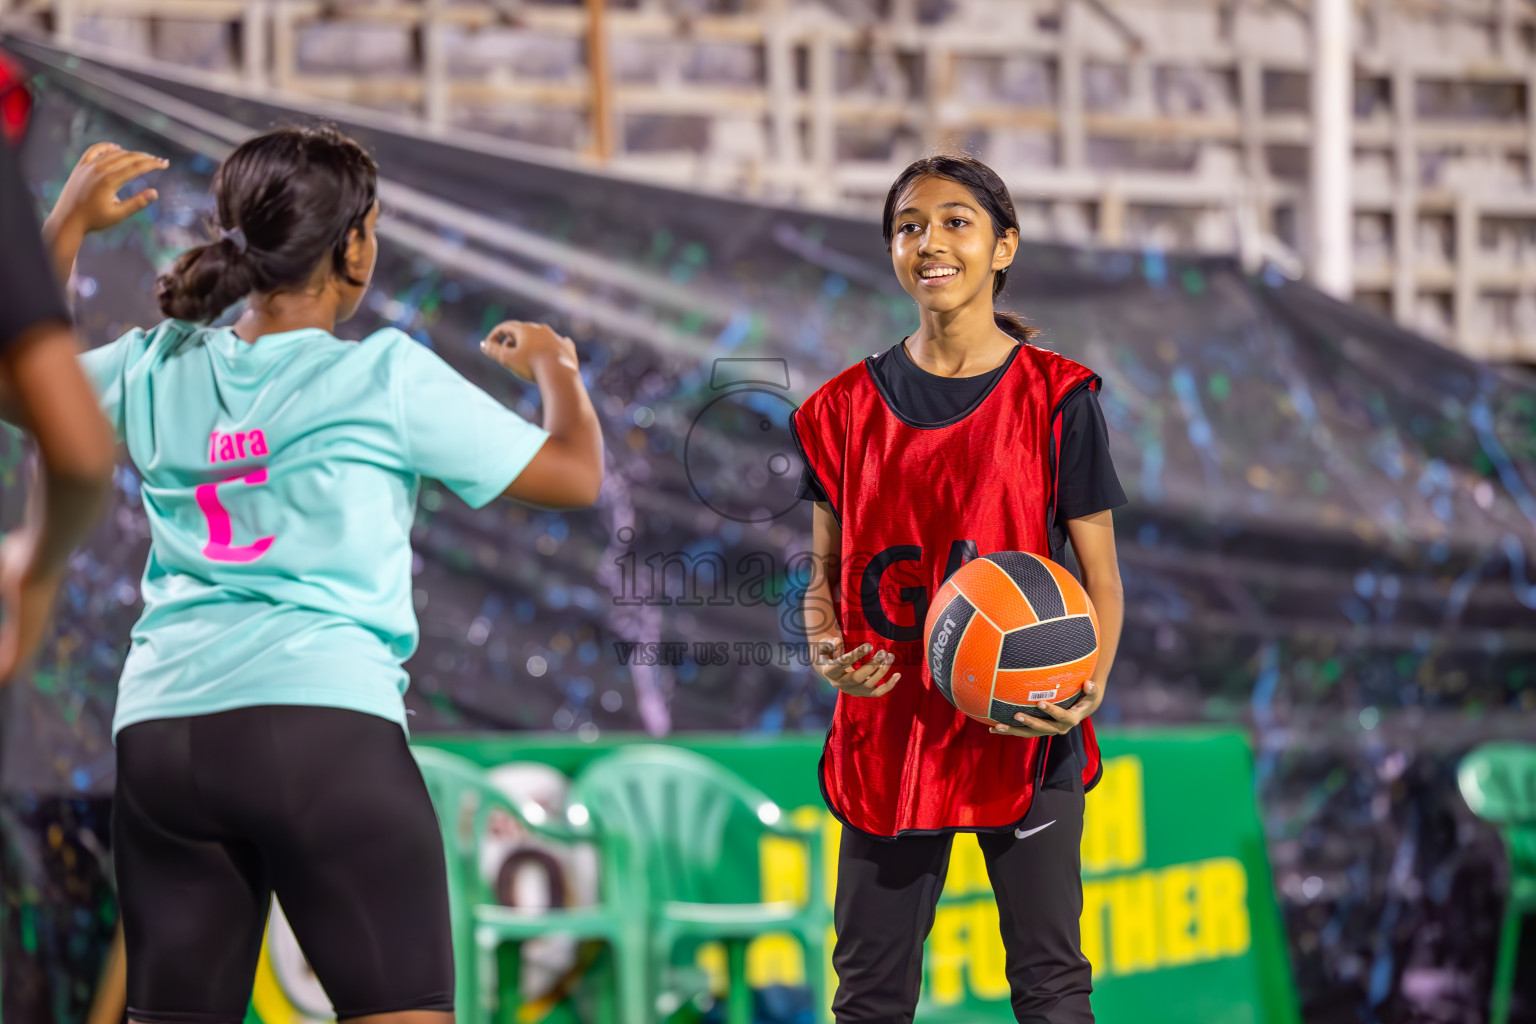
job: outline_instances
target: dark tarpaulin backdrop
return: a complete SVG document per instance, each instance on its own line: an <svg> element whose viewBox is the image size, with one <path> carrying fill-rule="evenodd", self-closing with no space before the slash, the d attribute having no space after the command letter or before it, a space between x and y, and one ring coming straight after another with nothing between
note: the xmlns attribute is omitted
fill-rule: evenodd
<svg viewBox="0 0 1536 1024"><path fill-rule="evenodd" d="M1042 342L1100 371L1114 457L1132 504L1117 514L1128 621L1100 723L1240 722L1255 732L1261 804L1303 1006L1309 1021L1463 1021L1483 1016L1505 871L1496 834L1470 816L1453 786L1456 759L1483 737L1536 735L1536 567L1536 388L1529 378L1477 365L1270 270L1250 277L1230 260L1025 244L1003 299L1044 330ZM833 696L796 657L811 509L790 499L800 467L785 429L788 409L834 374L915 328L914 305L895 285L876 224L695 195L451 148L344 123L378 155L383 175L634 274L640 285L600 284L532 250L509 260L558 292L619 308L694 344L670 347L560 314L385 241L369 302L340 332L356 339L385 324L404 329L528 418L538 418L537 393L481 357L477 341L499 319L548 319L575 338L606 436L608 477L597 508L557 514L504 503L473 513L439 485L425 484L414 538L421 647L410 663L412 730L725 731L823 731ZM105 870L114 685L137 605L147 538L132 467L122 467L114 509L74 564L55 635L31 675L6 693L3 730L4 930L0 945L5 1020L81 1021L115 911ZM87 243L77 271L79 328L91 346L159 320L149 290L157 267L204 235L213 163L85 103L45 77L25 164L45 209L85 145L103 138L172 158L150 211ZM24 446L7 433L0 462L4 526L21 519ZM279 109L165 85L257 128L284 116ZM645 644L684 643L677 664L637 664ZM698 603L684 603L683 566L703 565ZM441 245L474 252L461 234L427 225ZM661 298L664 285L698 297L696 312ZM750 377L788 371L788 392ZM715 660L694 644L723 644L728 656Z"/></svg>

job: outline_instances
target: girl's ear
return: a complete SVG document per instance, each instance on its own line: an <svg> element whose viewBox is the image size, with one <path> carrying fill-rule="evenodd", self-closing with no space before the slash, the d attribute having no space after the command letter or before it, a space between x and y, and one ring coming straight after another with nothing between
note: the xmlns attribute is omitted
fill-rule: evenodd
<svg viewBox="0 0 1536 1024"><path fill-rule="evenodd" d="M1010 267L1016 255L1020 241L1018 229L1010 227L1006 229L1004 233L998 237L994 252L994 258L992 266L993 270L1003 270Z"/></svg>
<svg viewBox="0 0 1536 1024"><path fill-rule="evenodd" d="M346 260L349 275L355 278L366 274L369 269L368 263L366 231L367 226L365 221L362 226L351 229L347 237Z"/></svg>

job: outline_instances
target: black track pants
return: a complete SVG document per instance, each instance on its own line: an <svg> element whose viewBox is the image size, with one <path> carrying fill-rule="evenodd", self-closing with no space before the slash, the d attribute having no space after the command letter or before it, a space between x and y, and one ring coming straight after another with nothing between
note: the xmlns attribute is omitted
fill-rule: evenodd
<svg viewBox="0 0 1536 1024"><path fill-rule="evenodd" d="M1039 789L1019 837L1014 832L977 835L997 901L1014 1013L1020 1024L1092 1024L1090 965L1081 954L1079 924L1083 903L1080 866L1084 797L1080 779L1074 779L1072 789ZM912 1021L922 979L923 943L931 927L948 865L953 833L881 841L845 827L842 833L834 914L837 933L832 962L840 980L832 1008L837 1024L893 1024Z"/></svg>

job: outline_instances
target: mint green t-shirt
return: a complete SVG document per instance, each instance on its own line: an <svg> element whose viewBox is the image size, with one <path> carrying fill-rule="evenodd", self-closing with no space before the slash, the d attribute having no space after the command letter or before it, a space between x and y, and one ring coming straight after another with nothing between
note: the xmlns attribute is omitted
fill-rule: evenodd
<svg viewBox="0 0 1536 1024"><path fill-rule="evenodd" d="M113 735L135 722L269 704L324 705L375 714L405 725L403 694L409 681L402 665L418 645L409 541L421 476L437 478L475 509L489 503L517 477L550 435L511 412L404 333L384 328L360 342L344 342L317 328L274 334L248 344L229 330L170 320L147 332L138 329L81 357L106 412L139 472L152 543L141 587L145 610L132 631L113 723Z"/></svg>

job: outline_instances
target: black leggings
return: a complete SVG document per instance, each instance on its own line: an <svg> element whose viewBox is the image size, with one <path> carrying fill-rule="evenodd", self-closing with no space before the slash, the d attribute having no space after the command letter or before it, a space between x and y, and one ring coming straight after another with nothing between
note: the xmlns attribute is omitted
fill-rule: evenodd
<svg viewBox="0 0 1536 1024"><path fill-rule="evenodd" d="M1038 789L1019 838L1013 832L977 835L996 898L1015 1018L1028 1024L1092 1024L1090 963L1081 954L1079 921L1083 906L1080 859L1084 798L1080 776L1066 783L1071 787ZM837 1024L912 1022L922 980L923 943L932 926L949 861L953 833L880 840L844 827L840 847L834 914L837 934L832 961L840 982L832 1007Z"/></svg>
<svg viewBox="0 0 1536 1024"><path fill-rule="evenodd" d="M154 1024L236 1024L245 1016L272 894L276 893L308 960L341 1018L411 1010L453 1011L454 974L444 856L435 813L400 726L385 719L351 710L302 706L259 706L207 715L142 722L125 728L116 739L118 772L113 817L113 848L125 930L129 1017Z"/></svg>

